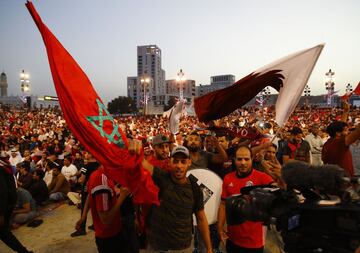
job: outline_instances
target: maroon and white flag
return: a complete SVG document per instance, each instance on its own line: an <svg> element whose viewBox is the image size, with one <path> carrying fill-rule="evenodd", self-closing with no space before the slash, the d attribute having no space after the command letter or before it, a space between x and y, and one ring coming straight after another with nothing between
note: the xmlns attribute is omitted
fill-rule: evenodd
<svg viewBox="0 0 360 253"><path fill-rule="evenodd" d="M324 46L325 45L321 44L312 48L300 51L280 59L255 71L247 76L241 79L231 86L220 90L215 91L200 97L195 98L194 103L195 111L200 121L206 122L224 117L244 105L257 95L262 90L269 85L279 92L279 96L276 105L276 122L281 126L285 123L292 112L298 103L305 86Z"/></svg>
<svg viewBox="0 0 360 253"><path fill-rule="evenodd" d="M169 118L169 129L172 134L177 134L179 131L179 124L180 118L182 114L184 107L185 107L184 103L185 102L180 100L172 107Z"/></svg>
<svg viewBox="0 0 360 253"><path fill-rule="evenodd" d="M271 64L267 67L263 67L260 71L268 71L273 68L278 69L282 69L281 73L284 77L282 86L280 89L278 97L275 105L276 115L275 121L280 126L284 125L299 102L302 94L310 76L324 46L324 44L321 44L312 48L301 51L288 56L277 61Z"/></svg>

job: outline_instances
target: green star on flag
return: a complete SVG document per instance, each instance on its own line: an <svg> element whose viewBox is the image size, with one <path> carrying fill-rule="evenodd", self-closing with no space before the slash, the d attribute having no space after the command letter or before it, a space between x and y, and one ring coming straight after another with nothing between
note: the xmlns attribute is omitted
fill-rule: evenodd
<svg viewBox="0 0 360 253"><path fill-rule="evenodd" d="M94 127L98 130L101 136L106 138L108 142L109 143L113 143L122 148L125 146L120 133L119 132L119 127L116 123L114 119L110 114L106 108L97 97L96 101L98 106L99 111L99 115L97 116L86 116L86 118L91 124ZM111 121L113 128L112 134L108 134L104 131L103 126L105 121L107 121L107 120ZM95 123L98 122L98 124Z"/></svg>

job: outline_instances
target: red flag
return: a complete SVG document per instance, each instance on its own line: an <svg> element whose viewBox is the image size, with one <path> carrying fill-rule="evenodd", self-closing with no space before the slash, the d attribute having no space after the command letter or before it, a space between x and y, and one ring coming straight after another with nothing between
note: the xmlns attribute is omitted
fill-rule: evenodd
<svg viewBox="0 0 360 253"><path fill-rule="evenodd" d="M352 94L352 92L346 92L343 96L339 97L341 98L341 100L345 101L349 101L348 100Z"/></svg>
<svg viewBox="0 0 360 253"><path fill-rule="evenodd" d="M355 95L360 95L360 81L357 86L353 92Z"/></svg>
<svg viewBox="0 0 360 253"><path fill-rule="evenodd" d="M360 81L354 91L350 92L346 92L342 97L341 95L341 99L344 101L348 101L348 100L351 96L352 94L359 95L360 95Z"/></svg>
<svg viewBox="0 0 360 253"><path fill-rule="evenodd" d="M122 185L128 187L134 196L134 202L139 203L158 203L158 189L154 184L149 173L141 167L142 155L138 156L130 155L127 149L127 139L97 94L87 76L76 62L42 21L31 2L27 2L26 5L36 24L42 36L47 52L50 67L60 105L69 128L75 136L81 143L104 167L108 176L118 182Z"/></svg>

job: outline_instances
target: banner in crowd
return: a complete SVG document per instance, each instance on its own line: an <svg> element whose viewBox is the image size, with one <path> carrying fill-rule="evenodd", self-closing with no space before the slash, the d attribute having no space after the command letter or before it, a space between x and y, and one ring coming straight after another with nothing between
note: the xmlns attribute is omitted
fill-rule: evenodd
<svg viewBox="0 0 360 253"><path fill-rule="evenodd" d="M299 101L302 93L315 65L324 45L319 45L312 48L297 52L263 67L257 70L233 84L232 86L212 92L203 96L195 98L194 102L195 112L201 122L206 122L224 117L247 103L266 87L270 86L279 92L279 95L276 104L276 122L281 126L285 123L292 112L295 108Z"/></svg>
<svg viewBox="0 0 360 253"><path fill-rule="evenodd" d="M207 128L208 131L213 132L218 136L227 135L232 137L233 138L238 137L236 138L251 140L255 140L267 137L260 132L254 127L247 127L249 128L243 127L237 127L235 126L230 128L224 127L219 127L213 126L215 127L211 127Z"/></svg>
<svg viewBox="0 0 360 253"><path fill-rule="evenodd" d="M105 168L107 175L124 186L128 187L134 196L134 202L139 203L158 203L158 189L154 184L149 173L140 166L143 156L138 156L132 155L128 152L127 147L128 142L124 134L107 110L105 106L94 89L89 79L77 63L42 21L36 10L31 2L27 2L26 5L38 28L42 36L47 52L50 67L55 87L61 108L69 128L74 135L80 142Z"/></svg>

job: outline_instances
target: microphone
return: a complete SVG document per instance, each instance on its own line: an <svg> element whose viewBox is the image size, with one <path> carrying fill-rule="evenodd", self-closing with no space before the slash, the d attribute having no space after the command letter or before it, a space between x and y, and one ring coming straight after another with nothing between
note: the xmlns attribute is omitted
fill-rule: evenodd
<svg viewBox="0 0 360 253"><path fill-rule="evenodd" d="M282 178L286 183L288 188L298 189L299 190L310 189L314 189L314 188L329 194L341 195L341 191L344 191L347 186L347 181L350 182L350 179L345 177L345 171L337 165L331 165L329 164L321 166L313 166L307 163L303 162L290 162L282 167L282 173L281 171Z"/></svg>

